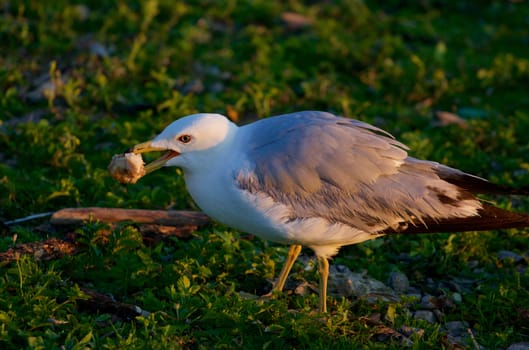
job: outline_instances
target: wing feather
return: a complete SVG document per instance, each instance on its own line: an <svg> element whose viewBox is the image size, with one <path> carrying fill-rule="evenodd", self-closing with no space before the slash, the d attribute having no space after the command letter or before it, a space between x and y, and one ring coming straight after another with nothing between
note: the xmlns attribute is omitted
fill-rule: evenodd
<svg viewBox="0 0 529 350"><path fill-rule="evenodd" d="M443 218L475 216L482 205L476 198L440 177L438 163L418 160L408 156L406 146L381 129L359 121L342 118L323 112L300 112L267 119L248 125L247 139L239 141L249 145L245 151L248 167L234 175L240 188L255 193L264 192L275 200L292 208L294 219L314 217L323 217L332 222L343 223L368 232L379 232L390 227L398 227L402 222L419 223L439 220Z"/></svg>

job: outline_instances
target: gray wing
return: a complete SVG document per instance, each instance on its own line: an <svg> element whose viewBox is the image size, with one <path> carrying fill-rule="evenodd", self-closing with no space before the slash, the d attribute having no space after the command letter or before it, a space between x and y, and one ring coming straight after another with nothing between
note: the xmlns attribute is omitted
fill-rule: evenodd
<svg viewBox="0 0 529 350"><path fill-rule="evenodd" d="M466 191L442 179L439 175L440 169L448 174L463 173L436 163L418 160L407 156L407 147L382 130L363 122L337 117L328 113L310 111L273 117L245 126L247 139L241 141L248 145L246 152L249 167L234 174L240 188L255 193L264 192L275 200L292 208L292 216L284 220L314 217L323 217L332 222L340 222L368 232L379 231L406 223L423 223L444 218L474 216L482 204Z"/></svg>

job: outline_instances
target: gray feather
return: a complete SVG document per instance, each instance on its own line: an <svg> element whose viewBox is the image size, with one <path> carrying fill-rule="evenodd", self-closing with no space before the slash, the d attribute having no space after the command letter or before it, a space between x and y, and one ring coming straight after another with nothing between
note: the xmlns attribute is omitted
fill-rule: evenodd
<svg viewBox="0 0 529 350"><path fill-rule="evenodd" d="M302 112L265 119L244 127L250 129L245 140L239 140L249 145L245 154L249 168L240 171L234 175L240 188L253 193L264 192L276 201L292 208L294 218L324 217L331 222L343 223L368 232L394 226L402 222L415 223L453 217L472 216L481 206L479 201L463 192L456 186L440 178L437 172L439 168L439 163L418 160L407 155L407 147L382 130L363 122L341 118L325 112Z"/></svg>

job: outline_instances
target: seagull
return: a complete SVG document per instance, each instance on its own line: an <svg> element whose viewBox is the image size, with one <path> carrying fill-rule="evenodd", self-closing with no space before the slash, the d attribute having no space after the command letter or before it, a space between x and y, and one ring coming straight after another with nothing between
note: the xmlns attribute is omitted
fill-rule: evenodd
<svg viewBox="0 0 529 350"><path fill-rule="evenodd" d="M324 314L327 310L326 303L329 260L342 246L356 244L390 234L405 234L472 231L529 227L529 214L512 212L494 206L477 198L475 194L529 195L529 190L505 187L436 162L416 159L408 155L408 147L394 138L391 134L365 122L349 119L318 111L304 111L267 118L239 127L223 115L204 113L191 115L177 119L152 140L132 147L128 152L136 154L157 151L164 151L161 157L144 166L146 173L165 167L177 166L182 169L188 191L196 203L207 215L224 224L267 240L291 245L274 290L281 291L291 269L303 246L313 250L317 258L319 277L319 310Z"/></svg>

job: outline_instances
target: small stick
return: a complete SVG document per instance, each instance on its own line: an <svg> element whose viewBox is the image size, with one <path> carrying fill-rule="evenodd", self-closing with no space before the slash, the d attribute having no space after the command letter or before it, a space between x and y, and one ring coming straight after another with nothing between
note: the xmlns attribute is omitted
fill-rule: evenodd
<svg viewBox="0 0 529 350"><path fill-rule="evenodd" d="M475 350L479 350L480 349L480 345L477 342L471 329L469 328L468 327L467 331L469 334L473 345Z"/></svg>
<svg viewBox="0 0 529 350"><path fill-rule="evenodd" d="M128 221L143 224L153 224L169 226L203 226L210 222L209 218L202 212L187 211L130 209L90 207L88 208L67 208L54 212L49 222L53 225L75 225L83 223L90 220L111 223L124 222Z"/></svg>
<svg viewBox="0 0 529 350"><path fill-rule="evenodd" d="M4 224L8 226L11 225L19 223L36 219L52 215L54 213L52 212L44 212L46 213L41 213L30 215L26 217L4 222Z"/></svg>
<svg viewBox="0 0 529 350"><path fill-rule="evenodd" d="M91 208L71 208L63 209L53 213L36 214L23 219L19 219L7 222L9 224L25 221L52 214L50 223L54 225L78 225L91 220L99 221L112 224L120 222L133 222L137 224L146 244L152 244L170 237L177 237L181 239L187 239L191 237L192 232L210 222L209 218L202 212L184 211L175 211L105 208L95 207ZM77 254L78 247L75 241L75 237L70 237L69 241L53 238L43 241L18 244L4 252L0 252L0 261L14 261L22 254L33 255L36 260L46 260L57 259L63 256Z"/></svg>

